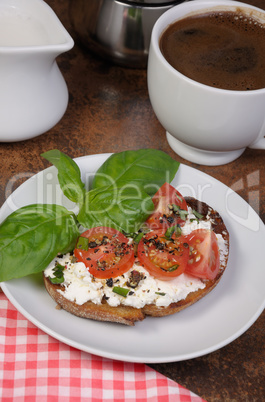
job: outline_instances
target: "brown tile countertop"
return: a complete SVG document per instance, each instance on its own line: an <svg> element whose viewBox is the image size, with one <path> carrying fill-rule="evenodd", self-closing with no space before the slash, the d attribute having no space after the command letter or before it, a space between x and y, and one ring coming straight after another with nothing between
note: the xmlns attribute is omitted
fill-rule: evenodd
<svg viewBox="0 0 265 402"><path fill-rule="evenodd" d="M48 132L31 140L14 143L0 143L0 178L0 205L2 205L11 191L21 183L20 177L27 177L32 173L36 173L48 166L47 161L40 157L41 153L56 147L71 157L151 147L163 150L176 159L184 163L210 175L236 190L257 211L264 223L265 219L265 152L247 149L241 157L232 163L219 167L211 167L196 165L184 160L174 153L167 143L164 130L156 118L149 101L146 80L146 70L136 70L115 66L95 57L80 46L71 27L68 16L68 0L48 0L47 2L55 11L76 42L75 47L69 52L58 57L58 63L68 85L70 96L68 109L60 122ZM150 365L155 369L190 389L208 401L234 401L257 402L264 401L265 389L265 352L264 343L265 311L251 328L236 340L219 350L205 356L186 361ZM265 8L264 0L252 0L251 3Z"/></svg>

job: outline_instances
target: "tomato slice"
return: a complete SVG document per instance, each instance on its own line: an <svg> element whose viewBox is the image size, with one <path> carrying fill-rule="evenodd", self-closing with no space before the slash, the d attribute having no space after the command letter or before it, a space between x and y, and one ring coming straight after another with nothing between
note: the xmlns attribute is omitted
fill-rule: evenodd
<svg viewBox="0 0 265 402"><path fill-rule="evenodd" d="M151 230L166 229L171 226L178 224L182 225L185 221L185 217L188 209L186 202L183 196L172 186L168 183L164 183L154 196L152 200L155 208L154 211L147 220L146 222L148 226Z"/></svg>
<svg viewBox="0 0 265 402"><path fill-rule="evenodd" d="M138 245L138 259L145 269L153 276L158 279L165 280L170 280L173 278L178 276L184 272L187 264L189 253L188 245L184 236L176 236L175 233L169 238L167 238L165 230L158 230L156 231L152 231L146 234L141 240Z"/></svg>
<svg viewBox="0 0 265 402"><path fill-rule="evenodd" d="M197 229L192 232L186 236L186 240L189 245L190 250L188 263L187 265L186 272L194 276L202 279L206 279L213 280L216 276L220 268L220 257L217 238L214 232L210 230L201 229Z"/></svg>
<svg viewBox="0 0 265 402"><path fill-rule="evenodd" d="M78 261L83 262L89 270L89 271L94 277L102 279L114 278L128 271L132 266L134 262L134 249L132 244L128 244L129 239L116 229L105 227L97 227L86 231L81 234L74 252L74 254ZM81 238L87 238L86 245L81 244L85 241Z"/></svg>

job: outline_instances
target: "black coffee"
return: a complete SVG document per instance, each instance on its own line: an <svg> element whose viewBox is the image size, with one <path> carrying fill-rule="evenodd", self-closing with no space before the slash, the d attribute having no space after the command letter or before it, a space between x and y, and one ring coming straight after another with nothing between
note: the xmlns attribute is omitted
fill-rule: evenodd
<svg viewBox="0 0 265 402"><path fill-rule="evenodd" d="M210 86L225 89L242 91L259 89L265 87L265 25L239 12L215 12L195 16L191 16L176 22L166 29L160 39L160 48L167 61L177 70L191 79Z"/></svg>

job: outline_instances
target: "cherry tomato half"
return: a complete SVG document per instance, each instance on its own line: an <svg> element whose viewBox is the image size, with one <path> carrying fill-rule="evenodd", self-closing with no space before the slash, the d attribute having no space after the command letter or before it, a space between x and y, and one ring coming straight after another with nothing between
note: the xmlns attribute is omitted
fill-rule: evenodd
<svg viewBox="0 0 265 402"><path fill-rule="evenodd" d="M152 231L146 234L141 240L138 245L138 259L145 269L153 276L158 279L165 280L170 280L175 277L178 276L184 272L187 264L189 253L188 245L184 236L176 236L174 233L169 239L166 237L165 230L158 230L156 231Z"/></svg>
<svg viewBox="0 0 265 402"><path fill-rule="evenodd" d="M116 277L128 271L132 266L134 262L134 250L133 245L128 245L129 239L120 232L112 228L104 227L98 227L85 231L80 237L88 239L85 246L82 245L83 239L79 240L75 249L74 254L78 261L83 262L88 268L90 273L97 278L103 279L107 279L112 277Z"/></svg>
<svg viewBox="0 0 265 402"><path fill-rule="evenodd" d="M209 230L201 229L197 229L192 232L186 236L186 240L189 245L190 250L188 263L187 265L186 272L196 277L203 279L207 279L211 280L215 278L220 268L220 257L217 238L214 232Z"/></svg>
<svg viewBox="0 0 265 402"><path fill-rule="evenodd" d="M146 222L148 226L151 230L166 229L171 226L184 223L186 214L188 209L186 202L183 196L172 186L168 183L164 183L160 189L157 192L152 199L155 208L154 211L147 220Z"/></svg>

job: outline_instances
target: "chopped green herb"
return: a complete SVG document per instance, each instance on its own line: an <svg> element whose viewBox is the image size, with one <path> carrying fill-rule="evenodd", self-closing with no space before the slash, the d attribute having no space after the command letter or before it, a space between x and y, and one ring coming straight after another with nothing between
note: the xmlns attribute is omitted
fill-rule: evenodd
<svg viewBox="0 0 265 402"><path fill-rule="evenodd" d="M165 235L166 239L171 239L175 231L175 230L173 225L172 227L170 227L166 230Z"/></svg>
<svg viewBox="0 0 265 402"><path fill-rule="evenodd" d="M180 202L183 202L183 197L182 197L176 193L176 196Z"/></svg>
<svg viewBox="0 0 265 402"><path fill-rule="evenodd" d="M134 238L134 242L137 244L138 244L144 235L144 232L139 232L139 234L138 232Z"/></svg>
<svg viewBox="0 0 265 402"><path fill-rule="evenodd" d="M166 294L167 293L160 292L156 292L154 293L161 296L165 296Z"/></svg>
<svg viewBox="0 0 265 402"><path fill-rule="evenodd" d="M121 296L126 297L127 297L127 295L130 291L130 289L124 288L118 286L114 286L112 290L115 293Z"/></svg>
<svg viewBox="0 0 265 402"><path fill-rule="evenodd" d="M60 264L57 263L53 269L53 273L54 277L49 277L49 280L54 284L59 284L64 282L64 277L63 272L65 268L65 267Z"/></svg>
<svg viewBox="0 0 265 402"><path fill-rule="evenodd" d="M122 231L123 234L128 238L132 238L136 244L138 244L144 235L148 232L149 232L149 228L143 225L139 230L140 231L135 232L127 233L129 232Z"/></svg>
<svg viewBox="0 0 265 402"><path fill-rule="evenodd" d="M88 238L80 236L77 243L76 248L79 249L86 251L88 250L89 240Z"/></svg>
<svg viewBox="0 0 265 402"><path fill-rule="evenodd" d="M178 269L179 268L179 264L176 264L172 266L166 271L171 272L172 272Z"/></svg>
<svg viewBox="0 0 265 402"><path fill-rule="evenodd" d="M160 267L161 270L165 272L172 272L178 269L179 268L179 264L176 264L167 269Z"/></svg>
<svg viewBox="0 0 265 402"><path fill-rule="evenodd" d="M203 215L199 213L195 210L193 209L192 211L196 218L201 219L204 217Z"/></svg>
<svg viewBox="0 0 265 402"><path fill-rule="evenodd" d="M180 236L182 232L181 231L181 227L179 225L176 225L169 227L166 232L165 235L166 239L170 240L175 232L176 236Z"/></svg>
<svg viewBox="0 0 265 402"><path fill-rule="evenodd" d="M171 206L173 207L173 211L180 216L180 219L185 220L186 220L187 214L188 216L188 211L181 209L178 205L174 204Z"/></svg>
<svg viewBox="0 0 265 402"><path fill-rule="evenodd" d="M186 220L188 213L188 211L184 210L180 210L179 213L180 217L184 222Z"/></svg>

